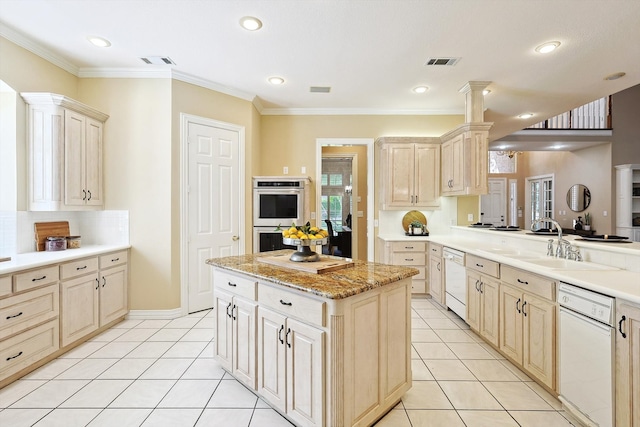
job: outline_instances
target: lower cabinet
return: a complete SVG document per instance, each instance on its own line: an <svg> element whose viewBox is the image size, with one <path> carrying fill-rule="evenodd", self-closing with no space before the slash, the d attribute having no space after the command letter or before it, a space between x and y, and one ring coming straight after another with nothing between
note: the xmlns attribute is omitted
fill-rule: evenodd
<svg viewBox="0 0 640 427"><path fill-rule="evenodd" d="M551 390L556 390L556 323L555 282L550 279L503 265L502 283L500 290L499 348L508 357L523 368L526 372L537 379Z"/></svg>
<svg viewBox="0 0 640 427"><path fill-rule="evenodd" d="M258 368L258 392L270 403L298 424L322 426L324 419L323 412L324 332L261 306L258 310L258 358L260 362Z"/></svg>
<svg viewBox="0 0 640 427"><path fill-rule="evenodd" d="M618 330L616 337L616 376L615 380L616 386L616 427L633 427L640 426L640 305L630 303L623 300L617 300L616 307Z"/></svg>
<svg viewBox="0 0 640 427"><path fill-rule="evenodd" d="M427 241L385 241L384 244L385 247L383 263L394 265L413 267L419 270L419 274L412 277L412 293L417 294L424 294L430 292L427 271Z"/></svg>
<svg viewBox="0 0 640 427"><path fill-rule="evenodd" d="M499 281L467 269L467 304L466 306L467 322L472 329L478 333L486 340L498 348L499 340L499 291L500 285Z"/></svg>
<svg viewBox="0 0 640 427"><path fill-rule="evenodd" d="M445 307L444 269L443 266L444 266L442 256L442 245L433 243L429 243L428 260L429 292L434 302L436 302L443 307Z"/></svg>
<svg viewBox="0 0 640 427"><path fill-rule="evenodd" d="M410 340L411 280L407 279L342 299L323 298L312 293L292 289L250 276L215 268L214 273L215 328L214 355L226 370L253 390L274 408L298 426L369 426L394 406L411 386L411 344Z"/></svg>

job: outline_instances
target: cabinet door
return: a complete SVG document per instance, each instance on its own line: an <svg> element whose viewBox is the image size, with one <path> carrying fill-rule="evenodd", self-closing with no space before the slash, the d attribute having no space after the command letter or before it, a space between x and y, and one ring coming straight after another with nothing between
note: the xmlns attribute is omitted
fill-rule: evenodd
<svg viewBox="0 0 640 427"><path fill-rule="evenodd" d="M257 390L259 394L275 407L284 412L286 411L286 376L285 372L286 368L285 358L286 352L285 338L286 332L285 327L286 317L263 307L258 307L258 349Z"/></svg>
<svg viewBox="0 0 640 427"><path fill-rule="evenodd" d="M415 197L414 202L414 206L421 207L439 206L440 186L440 146L429 144L415 144L415 149L414 153L415 157L414 192Z"/></svg>
<svg viewBox="0 0 640 427"><path fill-rule="evenodd" d="M236 297L234 297L233 302L232 316L233 324L233 372L236 378L252 389L256 390L256 323L257 305L255 302Z"/></svg>
<svg viewBox="0 0 640 427"><path fill-rule="evenodd" d="M233 371L232 366L232 316L231 311L233 307L232 294L219 290L217 287L214 291L215 328L214 345L214 356L216 356L222 367L231 372Z"/></svg>
<svg viewBox="0 0 640 427"><path fill-rule="evenodd" d="M469 145L469 149L472 153L471 170L466 172L471 174L469 181L469 194L488 194L488 136L486 131L472 131L469 136L470 140L467 142Z"/></svg>
<svg viewBox="0 0 640 427"><path fill-rule="evenodd" d="M60 287L61 293L60 298L61 324L61 346L66 346L94 331L98 329L99 325L99 282L96 274L92 274L61 282Z"/></svg>
<svg viewBox="0 0 640 427"><path fill-rule="evenodd" d="M388 157L386 165L387 171L386 175L387 179L385 183L385 205L388 207L403 207L412 206L415 194L413 185L414 179L414 169L415 165L414 154L414 144L390 144L387 148L387 153Z"/></svg>
<svg viewBox="0 0 640 427"><path fill-rule="evenodd" d="M103 206L103 184L102 179L103 175L102 158L102 134L103 124L100 122L87 117L86 124L85 153L85 157L84 161L85 165L85 188L87 192L86 205L99 206Z"/></svg>
<svg viewBox="0 0 640 427"><path fill-rule="evenodd" d="M519 364L522 364L522 309L523 299L522 292L503 284L499 289L500 300L499 305L500 309L499 328L500 333L499 338L499 347L502 352Z"/></svg>
<svg viewBox="0 0 640 427"><path fill-rule="evenodd" d="M441 174L442 178L441 185L441 190L442 194L447 194L452 191L451 189L453 174L452 167L453 169L453 148L452 141L448 141L443 143L441 147Z"/></svg>
<svg viewBox="0 0 640 427"><path fill-rule="evenodd" d="M100 271L100 327L127 314L128 310L128 270L126 265L124 265Z"/></svg>
<svg viewBox="0 0 640 427"><path fill-rule="evenodd" d="M285 327L287 332L285 337L287 374L287 413L296 424L315 426L324 426L323 404L324 400L324 332L289 318Z"/></svg>
<svg viewBox="0 0 640 427"><path fill-rule="evenodd" d="M484 338L495 346L498 346L499 340L499 284L497 281L490 279L482 275L481 297L480 302L480 333Z"/></svg>
<svg viewBox="0 0 640 427"><path fill-rule="evenodd" d="M616 427L631 427L640 426L640 306L631 305L620 300L617 304L617 312L618 330L616 340Z"/></svg>
<svg viewBox="0 0 640 427"><path fill-rule="evenodd" d="M433 256L429 256L429 281L430 293L434 301L443 306L443 295L444 293L442 287L443 282L442 277L442 261L441 257Z"/></svg>
<svg viewBox="0 0 640 427"><path fill-rule="evenodd" d="M86 116L69 110L65 110L65 121L64 136L65 144L64 149L65 167L64 171L65 205L74 206L84 206L87 196L85 185L85 140Z"/></svg>
<svg viewBox="0 0 640 427"><path fill-rule="evenodd" d="M464 135L460 135L452 140L451 163L451 177L452 181L451 190L453 192L460 192L464 190L464 175L465 171L464 156Z"/></svg>
<svg viewBox="0 0 640 427"><path fill-rule="evenodd" d="M480 291L481 279L480 275L473 271L467 269L467 273L466 277L467 287L466 321L472 329L479 332L480 328L481 307L480 300L481 296Z"/></svg>
<svg viewBox="0 0 640 427"><path fill-rule="evenodd" d="M524 302L522 306L523 326L523 367L530 373L540 380L550 388L554 389L555 357L555 317L556 309L555 304L532 296L528 294L524 294Z"/></svg>

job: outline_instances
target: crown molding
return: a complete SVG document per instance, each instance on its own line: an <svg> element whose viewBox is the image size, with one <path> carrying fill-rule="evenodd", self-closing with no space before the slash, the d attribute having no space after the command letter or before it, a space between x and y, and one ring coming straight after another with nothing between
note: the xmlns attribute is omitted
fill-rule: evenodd
<svg viewBox="0 0 640 427"><path fill-rule="evenodd" d="M170 79L172 75L171 69L161 69L157 68L153 69L137 68L81 68L79 72L78 76L82 78L147 78L151 79L156 78L165 78Z"/></svg>
<svg viewBox="0 0 640 427"><path fill-rule="evenodd" d="M203 79L180 71L172 70L172 77L177 80L192 84L219 92L252 102L256 96L247 92L220 84L209 80Z"/></svg>
<svg viewBox="0 0 640 427"><path fill-rule="evenodd" d="M46 48L36 41L28 37L16 30L0 22L0 36L29 51L68 72L78 77L79 68L70 62L68 60Z"/></svg>
<svg viewBox="0 0 640 427"><path fill-rule="evenodd" d="M444 110L405 109L380 109L358 108L264 108L261 112L262 115L392 115L464 115L464 109Z"/></svg>

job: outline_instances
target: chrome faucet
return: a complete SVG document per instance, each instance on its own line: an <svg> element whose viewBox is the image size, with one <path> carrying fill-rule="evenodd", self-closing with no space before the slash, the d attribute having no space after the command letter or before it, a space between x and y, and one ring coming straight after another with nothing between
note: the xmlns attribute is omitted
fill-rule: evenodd
<svg viewBox="0 0 640 427"><path fill-rule="evenodd" d="M531 228L530 228L532 232L535 232L534 226L540 223L546 222L550 222L557 228L558 232L558 238L556 250L555 255L557 257L563 257L563 242L565 241L562 237L562 228L558 222L553 219L548 217L543 217L545 218L540 218L532 221ZM553 256L552 243L548 244L548 251L546 255Z"/></svg>

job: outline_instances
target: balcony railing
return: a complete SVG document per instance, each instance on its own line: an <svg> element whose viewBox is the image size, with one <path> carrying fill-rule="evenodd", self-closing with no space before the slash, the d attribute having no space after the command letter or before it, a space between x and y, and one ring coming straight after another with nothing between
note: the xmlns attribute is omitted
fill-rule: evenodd
<svg viewBox="0 0 640 427"><path fill-rule="evenodd" d="M529 127L526 129L611 129L611 97L608 96L594 101L559 115L543 121Z"/></svg>

